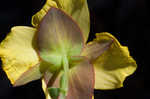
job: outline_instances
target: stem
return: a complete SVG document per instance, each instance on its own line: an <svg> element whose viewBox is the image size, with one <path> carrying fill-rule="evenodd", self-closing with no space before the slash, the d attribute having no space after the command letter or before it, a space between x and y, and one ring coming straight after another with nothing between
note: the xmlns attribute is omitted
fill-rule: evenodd
<svg viewBox="0 0 150 99"><path fill-rule="evenodd" d="M61 78L60 83L60 88L63 95L66 96L67 95L68 87L68 82L69 74L68 76L69 70L69 63L66 55L64 55L63 60L63 67L64 73Z"/></svg>

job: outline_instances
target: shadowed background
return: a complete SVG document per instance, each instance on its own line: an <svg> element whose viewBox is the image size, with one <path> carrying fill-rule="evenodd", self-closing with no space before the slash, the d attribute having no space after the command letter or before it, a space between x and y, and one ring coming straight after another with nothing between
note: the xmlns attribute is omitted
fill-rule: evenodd
<svg viewBox="0 0 150 99"><path fill-rule="evenodd" d="M149 68L150 70L149 55L150 48L149 46L150 40L148 35L150 32L150 18L149 14L150 12L148 8L150 1L146 0L88 0L91 18L91 31L89 40L93 40L95 33L104 32L109 32L116 36L119 41L124 45L128 46L131 54L137 62L138 66L137 71L133 75L128 77L124 83L124 88L113 90L101 91L95 90L95 99L135 99L139 98L144 99L150 99L150 92L149 88L150 88L149 82L150 77ZM31 16L41 9L46 0L1 0L0 3L0 41L2 41L10 30L12 26L17 26L22 25L31 26ZM32 82L26 85L19 87L13 88L8 79L6 75L3 71L0 64L0 99L44 99L44 95L41 86L40 80Z"/></svg>

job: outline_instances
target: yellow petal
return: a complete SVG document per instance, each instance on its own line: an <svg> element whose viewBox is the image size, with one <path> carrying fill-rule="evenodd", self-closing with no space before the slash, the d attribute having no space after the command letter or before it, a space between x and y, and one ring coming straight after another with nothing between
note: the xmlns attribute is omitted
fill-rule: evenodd
<svg viewBox="0 0 150 99"><path fill-rule="evenodd" d="M52 8L52 6L57 8L57 6L56 2L55 2L52 0L46 0L46 2L42 9L34 15L32 17L32 25L35 27L37 27L40 22L42 19L46 14L50 8L51 6Z"/></svg>
<svg viewBox="0 0 150 99"><path fill-rule="evenodd" d="M51 98L47 89L47 85L44 79L42 79L42 86L46 99L51 99Z"/></svg>
<svg viewBox="0 0 150 99"><path fill-rule="evenodd" d="M8 35L2 42L0 45L0 56L2 60L3 66L2 66L7 75L10 80L12 84L16 86L25 84L30 81L39 79L41 76L39 68L39 58L34 48L33 47L32 43L36 30L35 28L22 26L16 26L18 27L13 27Z"/></svg>
<svg viewBox="0 0 150 99"><path fill-rule="evenodd" d="M94 99L94 95L93 94L92 99Z"/></svg>
<svg viewBox="0 0 150 99"><path fill-rule="evenodd" d="M50 8L50 7L54 6L52 7L60 8L65 11L68 15L72 16L73 18L77 23L80 27L83 32L83 34L85 38L85 43L88 38L90 27L89 12L87 2L86 0L47 0L45 4L41 10L35 14L32 18L32 25L36 27L37 27L42 18L43 18Z"/></svg>
<svg viewBox="0 0 150 99"><path fill-rule="evenodd" d="M108 49L100 56L92 63L94 63L95 71L95 77L96 75L95 82L95 89L112 89L119 88L123 86L123 82L127 76L131 75L136 69L137 66L135 61L134 60L130 55L127 47L125 46L121 46L120 44L115 37L108 33L98 33L100 34L96 34L97 39L96 37L95 41L106 40L113 39L113 42L109 49Z"/></svg>

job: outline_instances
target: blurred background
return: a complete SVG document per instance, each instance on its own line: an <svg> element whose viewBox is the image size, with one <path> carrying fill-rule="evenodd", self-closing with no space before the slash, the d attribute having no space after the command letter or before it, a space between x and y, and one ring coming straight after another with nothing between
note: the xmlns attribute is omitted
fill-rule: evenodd
<svg viewBox="0 0 150 99"><path fill-rule="evenodd" d="M150 62L149 63L150 40L149 36L150 30L150 11L148 8L150 1L148 0L88 0L91 18L91 31L89 41L95 37L95 33L104 32L109 32L116 36L119 41L124 45L128 46L130 51L131 56L137 61L138 67L135 73L127 78L124 83L124 88L113 90L95 90L94 95L95 93L95 99L140 99L150 99ZM12 26L21 26L19 25L31 26L31 16L41 9L46 0L1 0L0 3L0 41L2 41L10 30ZM41 86L40 80L32 82L24 86L18 87L13 88L8 79L6 75L2 69L0 64L0 99L44 99L44 95Z"/></svg>

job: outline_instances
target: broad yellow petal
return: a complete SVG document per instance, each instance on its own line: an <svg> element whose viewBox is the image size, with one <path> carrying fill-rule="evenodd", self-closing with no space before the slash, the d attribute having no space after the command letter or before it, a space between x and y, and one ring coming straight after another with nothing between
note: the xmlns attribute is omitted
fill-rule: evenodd
<svg viewBox="0 0 150 99"><path fill-rule="evenodd" d="M109 48L101 55L94 61L93 62L95 69L95 89L112 89L119 88L123 86L123 82L127 76L131 75L136 69L136 63L132 57L130 55L127 47L125 46L120 45L120 44L115 37L108 33L98 33L100 34L96 34L96 38L95 41L97 41L113 39L113 42Z"/></svg>
<svg viewBox="0 0 150 99"><path fill-rule="evenodd" d="M37 27L43 17L47 13L50 8L50 7L54 7L59 8L65 11L68 15L72 16L74 20L75 20L82 30L83 32L83 34L85 38L85 43L88 38L89 33L90 29L89 11L88 8L87 1L85 0L47 0L45 4L41 10L35 14L32 18L32 22L33 26Z"/></svg>
<svg viewBox="0 0 150 99"><path fill-rule="evenodd" d="M36 30L35 28L22 26L12 27L11 31L8 35L2 42L0 45L0 56L2 60L3 66L2 66L7 75L10 80L12 84L16 86L25 84L30 81L39 79L41 76L39 65L39 58L32 44L32 43Z"/></svg>

